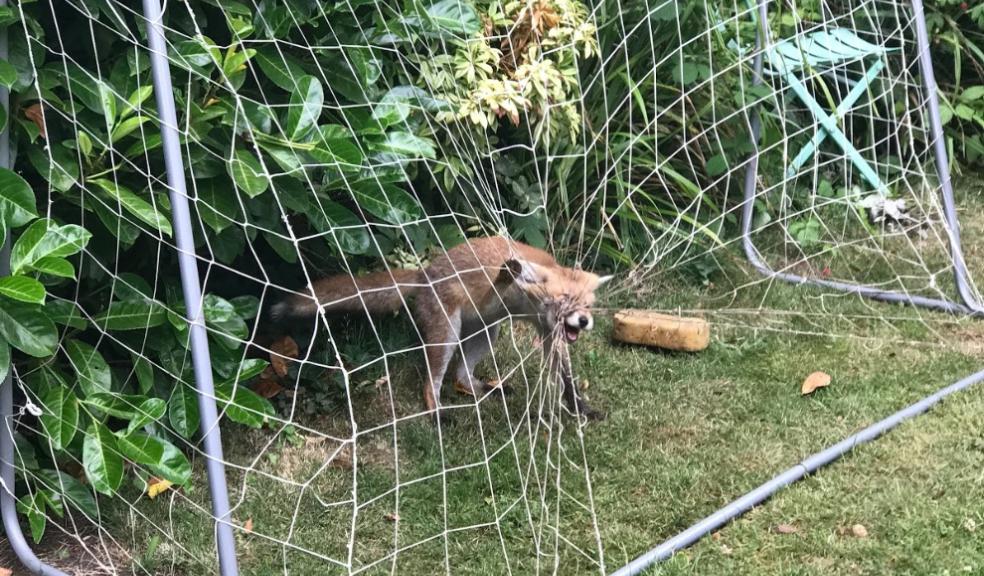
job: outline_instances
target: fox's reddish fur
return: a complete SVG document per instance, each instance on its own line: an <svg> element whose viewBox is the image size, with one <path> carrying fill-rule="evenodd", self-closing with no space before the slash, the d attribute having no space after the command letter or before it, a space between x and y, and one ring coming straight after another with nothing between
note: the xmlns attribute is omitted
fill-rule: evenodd
<svg viewBox="0 0 984 576"><path fill-rule="evenodd" d="M554 346L553 352L559 355L566 399L570 407L584 413L594 413L576 397L570 372L566 343L575 340L582 329L590 329L593 324L590 310L595 300L595 290L607 280L589 272L561 266L546 252L500 236L470 240L447 251L422 270L389 270L358 277L337 275L314 282L312 287L318 301L298 294L274 306L273 315L281 319L313 315L320 309L326 312L357 312L384 313L401 309L412 297L415 320L425 340L429 377L424 388L426 406L433 411L439 406L441 384L455 350L460 352L456 375L459 387L476 395L485 387L473 374L475 366L492 350L501 321L508 316L534 323L546 343Z"/></svg>

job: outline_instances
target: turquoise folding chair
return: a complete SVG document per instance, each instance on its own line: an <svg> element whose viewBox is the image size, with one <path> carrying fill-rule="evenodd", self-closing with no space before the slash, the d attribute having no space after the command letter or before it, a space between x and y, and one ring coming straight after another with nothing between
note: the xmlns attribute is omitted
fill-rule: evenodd
<svg viewBox="0 0 984 576"><path fill-rule="evenodd" d="M796 155L786 171L786 178L792 178L814 154L822 142L829 137L840 147L865 180L884 196L889 191L877 173L847 137L837 122L868 89L885 65L885 56L891 49L869 43L846 28L827 28L772 43L767 32L764 53L767 74L781 77L812 114L820 127L815 135ZM807 88L799 74L821 74L851 62L857 62L864 66L862 77L856 81L847 80L851 88L831 114L820 105ZM745 51L732 39L728 44L740 53ZM758 24L754 4L747 2L752 9L753 20Z"/></svg>

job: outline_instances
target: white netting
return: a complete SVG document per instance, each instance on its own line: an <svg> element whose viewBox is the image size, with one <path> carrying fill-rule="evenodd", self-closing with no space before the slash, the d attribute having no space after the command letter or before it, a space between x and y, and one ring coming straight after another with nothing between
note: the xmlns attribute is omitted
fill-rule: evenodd
<svg viewBox="0 0 984 576"><path fill-rule="evenodd" d="M911 6L902 1L776 2L768 5L769 44L761 86L753 81L759 8L745 3L573 0L441 2L191 0L165 3L164 20L203 293L242 573L605 573L668 532L626 513L616 495L660 480L617 481L619 456L591 444L594 425L566 410L559 376L568 367L562 324L583 307L598 278L572 271L538 274L537 257L519 250L518 267L504 276L461 243L496 234L543 248L564 265L616 276L598 292L592 323L621 305L703 314L725 332L817 335L877 343L931 340L949 319L928 311L893 308L838 291L784 291L782 282L760 275L743 261L740 226L746 161L754 151L750 112L759 106L762 120L751 239L765 263L778 271L955 301L950 239L942 212ZM146 23L135 4L109 0L20 3L8 28L15 79L10 114L17 167L37 191L40 216L86 228L92 235L74 266L76 282L48 274L48 313L60 327L55 356L16 362L24 512L75 551L80 572L214 574L213 521L205 480L195 392L148 55ZM308 284L326 276L355 277L384 269L418 292L383 315L293 314L311 294ZM575 387L611 413L606 426L617 444L645 445L652 437L612 431L635 418L626 390L597 384L618 374L599 371L606 349L574 347ZM506 388L464 395L453 382L472 378L452 361L440 393L441 426L423 399L434 370L424 354L481 355L492 340L492 352L476 372ZM497 313L495 304L509 297L513 282L544 283L532 298L569 297L541 317ZM857 153L828 137L789 174L796 153L825 129L814 110L793 91L789 71ZM355 295L360 304L393 295L383 282ZM442 272L408 280L397 271L434 265ZM349 293L335 286L321 300L328 308ZM809 39L846 30L842 46ZM860 82L854 105L833 112ZM156 495L162 479L187 483ZM878 175L880 188L861 175L863 165ZM772 48L795 46L783 64Z"/></svg>

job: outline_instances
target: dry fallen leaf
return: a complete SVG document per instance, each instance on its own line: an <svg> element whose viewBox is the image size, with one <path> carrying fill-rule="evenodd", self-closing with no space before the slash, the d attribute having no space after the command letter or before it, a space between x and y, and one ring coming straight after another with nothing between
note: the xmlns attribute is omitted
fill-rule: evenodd
<svg viewBox="0 0 984 576"><path fill-rule="evenodd" d="M264 372L253 388L253 391L257 394L265 398L270 399L281 393L284 389L279 383L274 375L267 376L267 372Z"/></svg>
<svg viewBox="0 0 984 576"><path fill-rule="evenodd" d="M804 381L801 388L801 395L806 395L810 394L819 388L828 386L831 382L831 378L830 375L820 371L818 371L809 375Z"/></svg>
<svg viewBox="0 0 984 576"><path fill-rule="evenodd" d="M24 115L36 125L40 131L40 135L43 139L47 139L46 133L45 122L42 108L40 103L36 103L29 106L24 109Z"/></svg>
<svg viewBox="0 0 984 576"><path fill-rule="evenodd" d="M720 545L720 550L723 555L730 556L733 552L732 548L724 544Z"/></svg>
<svg viewBox="0 0 984 576"><path fill-rule="evenodd" d="M790 524L780 524L775 527L775 532L782 534L794 534L798 532L798 528Z"/></svg>
<svg viewBox="0 0 984 576"><path fill-rule="evenodd" d="M245 533L251 533L253 529L253 521L251 517L244 522L243 529Z"/></svg>
<svg viewBox="0 0 984 576"><path fill-rule="evenodd" d="M397 514L393 513L388 513L384 516L386 520L393 522L399 521L399 517Z"/></svg>
<svg viewBox="0 0 984 576"><path fill-rule="evenodd" d="M851 529L852 534L857 538L868 538L868 531L863 525L859 524L854 524Z"/></svg>
<svg viewBox="0 0 984 576"><path fill-rule="evenodd" d="M299 352L299 348L295 341L289 336L284 336L271 344L270 358L272 367L278 376L283 377L287 375L290 359L297 359Z"/></svg>
<svg viewBox="0 0 984 576"><path fill-rule="evenodd" d="M152 500L162 493L168 490L174 484L167 480L151 477L148 482L147 495Z"/></svg>

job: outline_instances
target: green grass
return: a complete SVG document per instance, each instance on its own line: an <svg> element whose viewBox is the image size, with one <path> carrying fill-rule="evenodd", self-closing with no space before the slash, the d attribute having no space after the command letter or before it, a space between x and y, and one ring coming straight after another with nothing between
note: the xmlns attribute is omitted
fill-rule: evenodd
<svg viewBox="0 0 984 576"><path fill-rule="evenodd" d="M668 277L637 291L613 293L606 304L707 310L715 330L711 348L699 354L673 354L609 342L610 319L600 316L597 329L576 345L574 361L592 402L608 411L608 420L583 428L583 445L572 420L532 421L523 412L548 396L536 375L536 361L526 362L528 386L518 371L509 376L515 392L504 401L493 395L476 408L446 386L445 395L462 404L454 423L439 431L427 417L409 418L421 405L418 359L414 354L389 357L391 382L376 382L384 368L377 363L352 376L352 400L359 436L354 446L336 442L353 434L345 405L298 412L292 429L248 430L230 425L222 429L235 523L252 522L252 531L236 534L242 574L345 574L322 556L346 561L351 530L356 532L353 563L371 574L486 574L554 572L566 574L597 573L598 537L609 572L812 453L982 367L984 326L976 321L834 295L817 289L757 281L738 267L728 273L733 282L701 289ZM942 406L781 493L746 516L650 572L654 574L956 574L984 572L984 440L984 389L975 388L946 401ZM124 501L103 502L106 528L151 574L215 574L208 500L201 460L193 487L150 501L131 486ZM527 334L504 335L496 357L502 372L519 366L518 351L532 351ZM806 398L798 393L802 379L817 369L832 375L832 385ZM591 513L583 463L588 464L595 522ZM720 296L746 284L724 309ZM316 401L310 392L300 392L298 405ZM864 525L868 537L853 536L853 525ZM398 321L387 329L398 335L407 327ZM155 534L160 542L149 551L146 543ZM794 526L792 533L778 532L778 525ZM353 524L353 497L360 505ZM543 418L557 414L548 405Z"/></svg>

